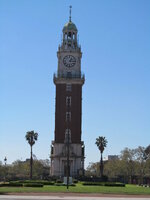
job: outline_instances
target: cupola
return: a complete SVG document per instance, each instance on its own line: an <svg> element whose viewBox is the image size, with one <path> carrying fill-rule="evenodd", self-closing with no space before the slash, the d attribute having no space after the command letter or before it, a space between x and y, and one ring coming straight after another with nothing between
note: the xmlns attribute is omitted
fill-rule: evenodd
<svg viewBox="0 0 150 200"><path fill-rule="evenodd" d="M67 50L68 49L76 49L78 45L77 42L77 33L78 31L76 26L71 20L71 8L72 8L70 5L70 11L69 22L64 25L63 30L63 42L62 46Z"/></svg>

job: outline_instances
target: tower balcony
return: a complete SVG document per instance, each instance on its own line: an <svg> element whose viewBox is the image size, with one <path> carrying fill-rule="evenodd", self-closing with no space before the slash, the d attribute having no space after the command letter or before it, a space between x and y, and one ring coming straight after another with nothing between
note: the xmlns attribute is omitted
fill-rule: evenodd
<svg viewBox="0 0 150 200"><path fill-rule="evenodd" d="M64 84L68 83L75 84L81 84L83 85L85 81L85 75L82 73L74 73L69 72L65 73L54 73L53 80L55 84L64 83Z"/></svg>

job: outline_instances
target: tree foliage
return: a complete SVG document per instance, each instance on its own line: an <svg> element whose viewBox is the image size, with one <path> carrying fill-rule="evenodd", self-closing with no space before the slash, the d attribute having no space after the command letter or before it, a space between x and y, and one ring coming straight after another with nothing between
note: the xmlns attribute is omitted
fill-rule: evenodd
<svg viewBox="0 0 150 200"><path fill-rule="evenodd" d="M107 145L107 141L105 137L101 136L100 135L97 139L96 137L96 142L95 143L100 151L101 153L102 154L104 150Z"/></svg>
<svg viewBox="0 0 150 200"><path fill-rule="evenodd" d="M10 165L0 165L0 180L4 180L4 176L6 175L6 180L16 180L27 179L29 178L30 166L30 160L28 159L26 159L26 161L17 160L15 161ZM35 159L33 163L33 179L47 179L49 175L50 169L50 161L48 159L44 160L39 160Z"/></svg>
<svg viewBox="0 0 150 200"><path fill-rule="evenodd" d="M104 166L104 175L108 177L110 181L120 181L128 183L134 183L143 184L145 183L150 184L150 146L146 147L138 146L140 147L134 148L136 149L124 148L120 153L120 155L118 155L118 159L107 160L103 162ZM100 170L99 168L99 164L98 162L96 163L90 163L86 170L86 175L89 176L98 176Z"/></svg>

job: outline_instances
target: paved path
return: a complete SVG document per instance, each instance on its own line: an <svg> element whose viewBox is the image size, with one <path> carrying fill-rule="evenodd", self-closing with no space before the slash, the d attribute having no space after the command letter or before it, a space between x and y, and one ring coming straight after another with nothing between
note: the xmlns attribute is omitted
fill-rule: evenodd
<svg viewBox="0 0 150 200"><path fill-rule="evenodd" d="M19 195L0 195L0 199L3 200L146 200L150 199L150 197L137 197L139 196L135 197L106 197L90 196L80 196L76 195L72 196L61 195L57 194L59 195L42 196L35 196Z"/></svg>

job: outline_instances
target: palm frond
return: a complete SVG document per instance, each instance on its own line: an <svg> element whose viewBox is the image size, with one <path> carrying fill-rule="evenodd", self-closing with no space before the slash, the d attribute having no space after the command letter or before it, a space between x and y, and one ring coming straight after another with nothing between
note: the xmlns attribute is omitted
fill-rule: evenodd
<svg viewBox="0 0 150 200"><path fill-rule="evenodd" d="M98 148L101 152L102 153L107 145L107 141L105 137L101 136L100 136L97 138L96 139L95 145L96 144Z"/></svg>
<svg viewBox="0 0 150 200"><path fill-rule="evenodd" d="M37 133L33 131L29 131L27 132L25 137L28 142L30 145L31 146L32 146L36 143L34 142L37 141L38 137L38 133Z"/></svg>

